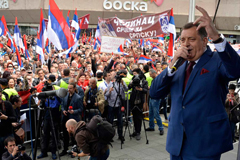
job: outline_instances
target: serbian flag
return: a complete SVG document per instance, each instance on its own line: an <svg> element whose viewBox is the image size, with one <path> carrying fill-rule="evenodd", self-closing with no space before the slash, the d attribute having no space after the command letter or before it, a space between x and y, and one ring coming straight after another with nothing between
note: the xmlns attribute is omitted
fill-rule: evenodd
<svg viewBox="0 0 240 160"><path fill-rule="evenodd" d="M48 33L48 37L50 42L59 50L68 49L74 45L74 40L70 31L70 28L67 23L61 12L58 7L54 1L55 0L49 0L49 7L48 24L48 28L47 26Z"/></svg>
<svg viewBox="0 0 240 160"><path fill-rule="evenodd" d="M152 51L156 51L164 53L163 52L163 51L160 47L153 45L152 44L153 49L152 47Z"/></svg>
<svg viewBox="0 0 240 160"><path fill-rule="evenodd" d="M37 40L36 53L38 53L39 57L40 61L41 59L42 65L44 62L44 50L47 39L47 32L44 19L43 17L43 13L41 8L40 21L39 29L38 31Z"/></svg>
<svg viewBox="0 0 240 160"><path fill-rule="evenodd" d="M13 40L14 46L16 49L16 54L18 65L18 66L23 67L23 65L19 52L14 39Z"/></svg>
<svg viewBox="0 0 240 160"><path fill-rule="evenodd" d="M171 9L170 17L169 22L168 32L170 33L169 45L168 50L168 56L169 56L173 57L174 55L174 43L176 36L176 31L174 19L173 13L173 9Z"/></svg>
<svg viewBox="0 0 240 160"><path fill-rule="evenodd" d="M17 17L16 16L15 21L14 36L16 46L20 48L22 51L23 54L25 51L25 47L24 47L21 35L18 25Z"/></svg>
<svg viewBox="0 0 240 160"><path fill-rule="evenodd" d="M101 46L101 39L100 41L99 36L96 40L96 42L99 43L97 44Z"/></svg>
<svg viewBox="0 0 240 160"><path fill-rule="evenodd" d="M123 53L124 51L122 45L122 43L118 49L118 52Z"/></svg>
<svg viewBox="0 0 240 160"><path fill-rule="evenodd" d="M97 28L95 34L95 38L100 38L101 37L100 32L99 25L98 23Z"/></svg>
<svg viewBox="0 0 240 160"><path fill-rule="evenodd" d="M144 48L144 39L139 39L139 41L138 41L142 48L143 46Z"/></svg>
<svg viewBox="0 0 240 160"><path fill-rule="evenodd" d="M152 59L144 55L141 55L138 61L138 63L144 63L142 64L147 63L152 61Z"/></svg>
<svg viewBox="0 0 240 160"><path fill-rule="evenodd" d="M30 55L27 48L26 37L26 35L23 36L24 41L25 51L25 58L29 60L31 59Z"/></svg>
<svg viewBox="0 0 240 160"><path fill-rule="evenodd" d="M146 46L147 44L150 48L151 44L150 40L147 40L146 42Z"/></svg>
<svg viewBox="0 0 240 160"><path fill-rule="evenodd" d="M158 37L158 42L162 44L164 44L164 35L162 34L156 37Z"/></svg>
<svg viewBox="0 0 240 160"><path fill-rule="evenodd" d="M70 24L69 19L70 21L69 17L70 11L69 9L67 16L67 20L66 20L69 27L70 27Z"/></svg>
<svg viewBox="0 0 240 160"><path fill-rule="evenodd" d="M0 22L0 38L2 36L6 36L7 32L3 23L1 19Z"/></svg>

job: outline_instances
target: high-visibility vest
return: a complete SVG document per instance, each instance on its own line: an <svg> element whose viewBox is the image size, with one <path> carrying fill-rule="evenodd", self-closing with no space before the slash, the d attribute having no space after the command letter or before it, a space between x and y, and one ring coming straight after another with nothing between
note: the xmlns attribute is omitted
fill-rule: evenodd
<svg viewBox="0 0 240 160"><path fill-rule="evenodd" d="M127 87L128 86L131 80L130 80L126 77L121 79L126 83ZM130 93L127 98L127 95L128 91L131 91L131 89L126 92L125 93L125 99L127 100L128 99L129 101L130 98Z"/></svg>
<svg viewBox="0 0 240 160"><path fill-rule="evenodd" d="M148 72L144 74L146 78L147 83L148 81L148 86L150 87L153 79L150 75L149 72Z"/></svg>
<svg viewBox="0 0 240 160"><path fill-rule="evenodd" d="M103 83L103 80L99 81L97 81L97 86L98 88L100 84Z"/></svg>
<svg viewBox="0 0 240 160"><path fill-rule="evenodd" d="M67 83L63 80L61 80L60 87L61 88L69 89L68 88L68 83Z"/></svg>
<svg viewBox="0 0 240 160"><path fill-rule="evenodd" d="M4 96L4 97L2 95L2 100L4 100L3 98L5 98L5 100L8 100L9 100L12 95L18 95L18 93L15 89L7 88L8 89L4 89L3 92L4 92L9 96L7 97Z"/></svg>
<svg viewBox="0 0 240 160"><path fill-rule="evenodd" d="M57 90L61 88L62 87L56 86L58 85L53 85L54 89Z"/></svg>

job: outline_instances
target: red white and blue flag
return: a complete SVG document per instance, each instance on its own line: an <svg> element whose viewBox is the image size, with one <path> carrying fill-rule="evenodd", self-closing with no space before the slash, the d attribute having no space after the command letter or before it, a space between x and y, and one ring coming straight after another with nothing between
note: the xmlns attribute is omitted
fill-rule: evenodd
<svg viewBox="0 0 240 160"><path fill-rule="evenodd" d="M74 40L71 33L70 28L67 23L61 12L58 7L54 1L55 0L49 0L49 7L48 24L48 28L47 26L48 33L48 37L50 42L59 50L68 49L74 45Z"/></svg>
<svg viewBox="0 0 240 160"><path fill-rule="evenodd" d="M11 48L13 52L15 52L15 48L13 43L13 39L7 27L7 24L4 16L2 16L1 21L4 26L4 34L2 35L6 36L7 33L9 39L8 40L7 45Z"/></svg>
<svg viewBox="0 0 240 160"><path fill-rule="evenodd" d="M162 44L164 44L164 35L162 34L158 36L158 42Z"/></svg>
<svg viewBox="0 0 240 160"><path fill-rule="evenodd" d="M20 48L23 53L25 52L25 47L24 47L21 35L18 24L17 18L16 16L15 21L14 36L16 46Z"/></svg>
<svg viewBox="0 0 240 160"><path fill-rule="evenodd" d="M7 32L3 23L1 19L0 22L0 38L2 36L6 36Z"/></svg>
<svg viewBox="0 0 240 160"><path fill-rule="evenodd" d="M138 63L144 63L142 64L147 63L152 61L152 59L144 55L141 55L138 61Z"/></svg>
<svg viewBox="0 0 240 160"><path fill-rule="evenodd" d="M122 45L120 45L119 49L118 47L118 52L123 53L124 51Z"/></svg>
<svg viewBox="0 0 240 160"><path fill-rule="evenodd" d="M68 55L66 57L67 59L70 55L70 53L74 52L78 46L78 41L80 37L81 28L80 27L82 26L79 26L78 21L77 9L75 9L75 14L74 12L73 20L71 22L71 27L75 29L74 40L74 45L69 48L65 51L59 54L60 57L64 54Z"/></svg>
<svg viewBox="0 0 240 160"><path fill-rule="evenodd" d="M153 45L152 44L153 49L152 47L152 51L155 51L156 53L156 51L164 53L163 52L163 51L160 47Z"/></svg>
<svg viewBox="0 0 240 160"><path fill-rule="evenodd" d="M44 49L46 44L47 38L47 32L44 19L43 17L43 13L41 8L40 20L40 24L38 30L39 28L38 33L37 40L36 53L40 54L39 55L39 60L40 58L43 65L44 61Z"/></svg>
<svg viewBox="0 0 240 160"><path fill-rule="evenodd" d="M18 65L19 67L23 67L23 64L18 50L18 47L16 46L15 39L13 39L13 43L15 48L16 48L16 54Z"/></svg>
<svg viewBox="0 0 240 160"><path fill-rule="evenodd" d="M27 48L26 37L26 35L23 36L24 41L25 51L25 58L29 60L31 60L31 58Z"/></svg>
<svg viewBox="0 0 240 160"><path fill-rule="evenodd" d="M168 52L168 56L169 56L173 57L174 55L174 42L176 38L176 31L174 19L173 10L172 8L171 11L170 15L169 24L168 31L170 35L169 43Z"/></svg>

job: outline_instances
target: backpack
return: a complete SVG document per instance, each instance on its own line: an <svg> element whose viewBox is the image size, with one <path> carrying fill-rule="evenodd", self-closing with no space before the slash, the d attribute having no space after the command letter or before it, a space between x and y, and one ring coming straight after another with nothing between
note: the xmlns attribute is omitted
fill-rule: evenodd
<svg viewBox="0 0 240 160"><path fill-rule="evenodd" d="M103 118L101 116L97 115L95 115L90 121L86 126L85 128L80 128L76 130L75 135L80 131L86 129L92 133L92 134L98 138L98 142L102 144L110 144L112 147L111 143L110 143L115 135L115 130L112 126L112 124L107 121L103 120Z"/></svg>

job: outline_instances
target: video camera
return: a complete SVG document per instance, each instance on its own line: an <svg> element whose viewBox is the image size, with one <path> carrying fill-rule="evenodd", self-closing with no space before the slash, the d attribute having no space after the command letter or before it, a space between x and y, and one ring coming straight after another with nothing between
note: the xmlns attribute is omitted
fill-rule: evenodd
<svg viewBox="0 0 240 160"><path fill-rule="evenodd" d="M135 75L132 79L132 85L135 87L140 87L141 86L140 83L141 80L139 76L137 75Z"/></svg>
<svg viewBox="0 0 240 160"><path fill-rule="evenodd" d="M67 151L68 155L72 155L73 153L72 152L80 153L78 149L77 145L75 145L71 148L72 149Z"/></svg>
<svg viewBox="0 0 240 160"><path fill-rule="evenodd" d="M125 75L123 71L122 73L121 69L120 71L118 71L115 77L117 82L119 82L120 83L123 77L124 79Z"/></svg>
<svg viewBox="0 0 240 160"><path fill-rule="evenodd" d="M48 81L45 81L44 83L44 87L42 89L43 93L45 91L49 91L53 90L52 86L53 88L52 84L48 83Z"/></svg>

